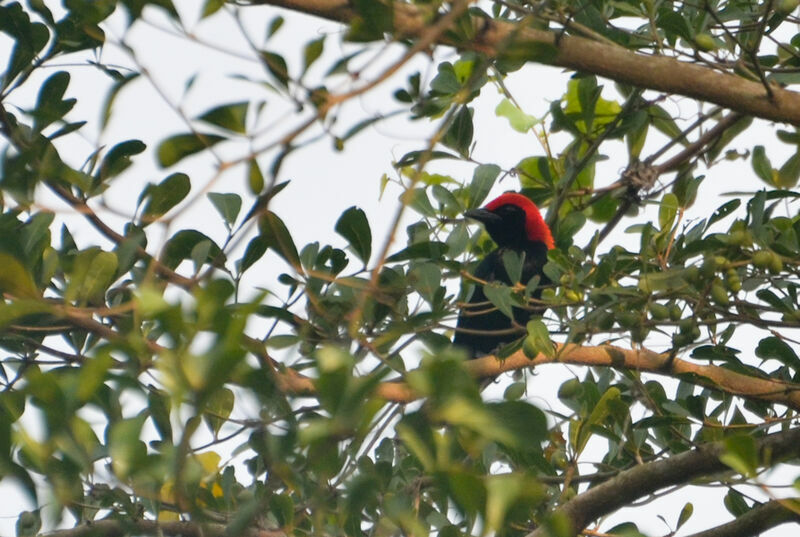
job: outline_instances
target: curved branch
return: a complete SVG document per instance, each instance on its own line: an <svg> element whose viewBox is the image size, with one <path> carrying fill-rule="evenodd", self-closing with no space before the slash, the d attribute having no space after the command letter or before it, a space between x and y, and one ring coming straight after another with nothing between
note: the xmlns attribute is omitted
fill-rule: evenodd
<svg viewBox="0 0 800 537"><path fill-rule="evenodd" d="M800 411L800 385L772 379L751 376L713 365L697 364L646 349L626 349L610 345L587 346L557 344L554 356L540 354L531 360L520 351L501 361L491 355L468 361L465 368L477 378L490 378L505 372L547 364L564 363L575 365L610 367L623 370L629 369L680 378L690 377L691 382L748 399L763 400L784 405ZM315 381L290 369L278 371L273 359L272 363L280 390L301 394L312 394L316 392ZM402 381L386 381L377 386L376 395L390 401L403 403L413 401L422 397ZM254 352L255 341L250 341L249 349Z"/></svg>
<svg viewBox="0 0 800 537"><path fill-rule="evenodd" d="M781 500L773 500L757 506L728 523L693 534L687 537L748 537L758 535L769 529L788 522L800 522L800 515L789 507L784 506Z"/></svg>
<svg viewBox="0 0 800 537"><path fill-rule="evenodd" d="M601 76L638 87L687 96L722 106L741 113L766 119L800 125L800 93L772 86L769 92L761 83L668 57L641 54L619 46L549 31L521 27L512 23L471 16L475 35L468 43L445 34L438 43L477 51L493 56L507 54L533 62L543 63ZM343 23L351 22L358 15L347 0L249 0L254 5L273 5ZM427 13L420 7L399 2L393 2L395 35L399 38L423 36L435 14Z"/></svg>
<svg viewBox="0 0 800 537"><path fill-rule="evenodd" d="M570 522L574 531L580 531L594 520L629 504L637 499L669 486L687 482L695 477L705 476L729 469L719 458L725 451L724 443L716 442L702 445L693 450L684 452L665 459L637 466L576 496L564 504L553 513L563 515ZM755 440L761 459L769 460L771 464L787 457L798 457L797 443L800 442L800 427L789 430L771 434ZM526 537L544 537L549 534L544 526L529 533Z"/></svg>

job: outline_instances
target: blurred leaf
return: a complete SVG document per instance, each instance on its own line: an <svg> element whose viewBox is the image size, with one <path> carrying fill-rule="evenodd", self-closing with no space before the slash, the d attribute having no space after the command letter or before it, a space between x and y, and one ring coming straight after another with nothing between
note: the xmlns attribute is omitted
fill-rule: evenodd
<svg viewBox="0 0 800 537"><path fill-rule="evenodd" d="M212 263L216 266L224 266L225 257L220 248L207 236L199 231L189 229L185 229L175 233L167 242L164 247L161 257L161 261L167 266L174 269L184 260L192 258L192 252L197 245L204 241L208 241L211 246L208 252L205 262Z"/></svg>
<svg viewBox="0 0 800 537"><path fill-rule="evenodd" d="M499 166L492 164L481 164L474 169L473 176L468 189L468 208L473 208L478 206L485 200L499 175L501 170Z"/></svg>
<svg viewBox="0 0 800 537"><path fill-rule="evenodd" d="M142 415L134 418L124 419L109 425L107 441L109 448L109 454L113 471L120 479L125 479L137 472L146 461L147 449L144 443L140 439L141 430L144 423L145 416Z"/></svg>
<svg viewBox="0 0 800 537"><path fill-rule="evenodd" d="M776 359L786 366L796 371L800 371L800 359L790 345L778 337L770 336L760 340L755 351L756 356L765 360L770 359Z"/></svg>
<svg viewBox="0 0 800 537"><path fill-rule="evenodd" d="M539 121L535 117L524 113L508 99L504 98L498 105L494 111L497 116L507 118L512 128L517 131L524 133L530 130Z"/></svg>
<svg viewBox="0 0 800 537"><path fill-rule="evenodd" d="M221 428L227 421L234 407L235 397L233 391L225 387L221 387L215 391L206 402L204 416L207 425L216 439Z"/></svg>
<svg viewBox="0 0 800 537"><path fill-rule="evenodd" d="M243 134L247 131L245 123L249 105L249 101L244 101L217 106L200 115L197 119L216 126L236 133Z"/></svg>
<svg viewBox="0 0 800 537"><path fill-rule="evenodd" d="M363 210L355 206L345 210L337 221L334 229L340 235L348 241L352 250L365 265L368 263L371 253L371 244L372 238L369 223Z"/></svg>
<svg viewBox="0 0 800 537"><path fill-rule="evenodd" d="M242 199L238 194L232 193L212 193L207 194L208 198L223 218L228 228L232 227L236 220L240 211L242 203Z"/></svg>
<svg viewBox="0 0 800 537"><path fill-rule="evenodd" d="M41 131L46 127L51 124L62 119L73 107L77 102L75 98L62 100L70 80L70 73L63 71L59 71L48 78L42 85L39 92L36 106L31 112L34 118L34 122L33 127L35 131Z"/></svg>
<svg viewBox="0 0 800 537"><path fill-rule="evenodd" d="M266 244L277 253L292 266L295 270L302 271L297 249L289 231L284 223L276 214L271 211L267 211L259 218L259 229Z"/></svg>
<svg viewBox="0 0 800 537"><path fill-rule="evenodd" d="M757 176L769 185L773 187L773 168L766 154L764 146L758 145L753 148L752 157L752 161L751 159L753 169Z"/></svg>
<svg viewBox="0 0 800 537"><path fill-rule="evenodd" d="M541 320L535 319L528 322L526 326L527 334L523 346L526 356L531 359L535 358L539 353L550 358L555 357L555 349L546 325Z"/></svg>
<svg viewBox="0 0 800 537"><path fill-rule="evenodd" d="M284 58L280 55L276 53L267 51L260 51L260 57L261 61L268 71L284 88L288 88L289 77L287 64Z"/></svg>
<svg viewBox="0 0 800 537"><path fill-rule="evenodd" d="M162 141L157 148L158 161L161 167L169 167L179 162L184 158L212 147L227 138L218 135L198 133L187 133L172 136Z"/></svg>
<svg viewBox="0 0 800 537"><path fill-rule="evenodd" d="M20 298L35 298L40 296L39 291L35 284L32 276L23 264L15 257L7 253L0 252L0 265L3 269L0 273L0 293L7 293Z"/></svg>
<svg viewBox="0 0 800 537"><path fill-rule="evenodd" d="M441 143L450 148L456 151L463 157L467 157L472 143L474 130L472 118L472 112L470 108L466 106L461 106L459 110L454 116L452 121L441 139Z"/></svg>
<svg viewBox="0 0 800 537"><path fill-rule="evenodd" d="M82 283L82 286L77 298L79 302L96 305L105 304L105 293L110 285L115 279L118 266L118 260L116 255L112 252L99 251L92 259Z"/></svg>
<svg viewBox="0 0 800 537"><path fill-rule="evenodd" d="M323 36L306 44L304 48L304 72L321 56L324 49L325 36Z"/></svg>
<svg viewBox="0 0 800 537"><path fill-rule="evenodd" d="M191 182L189 176L183 173L176 172L168 176L160 183L156 185L150 185L143 193L143 197L148 200L143 212L142 221L142 225L146 226L159 218L181 202L188 194L191 188Z"/></svg>
<svg viewBox="0 0 800 537"><path fill-rule="evenodd" d="M685 524L693 514L693 505L691 502L687 502L683 507L680 513L676 526L676 530Z"/></svg>
<svg viewBox="0 0 800 537"><path fill-rule="evenodd" d="M146 149L146 145L141 140L128 140L119 143L112 147L106 154L100 166L98 177L101 182L105 180L117 176L131 165L131 156L142 153Z"/></svg>
<svg viewBox="0 0 800 537"><path fill-rule="evenodd" d="M675 194L667 193L662 198L659 210L659 225L661 230L665 231L672 228L677 213L678 205L678 200Z"/></svg>
<svg viewBox="0 0 800 537"><path fill-rule="evenodd" d="M413 259L426 259L435 260L440 258L447 252L448 248L447 244L442 242L432 241L428 242L426 241L413 244L402 250L390 256L386 260L387 263L393 263L405 261Z"/></svg>
<svg viewBox="0 0 800 537"><path fill-rule="evenodd" d="M743 476L755 476L759 465L758 451L755 439L747 435L740 434L728 437L724 440L726 451L719 457L721 461Z"/></svg>

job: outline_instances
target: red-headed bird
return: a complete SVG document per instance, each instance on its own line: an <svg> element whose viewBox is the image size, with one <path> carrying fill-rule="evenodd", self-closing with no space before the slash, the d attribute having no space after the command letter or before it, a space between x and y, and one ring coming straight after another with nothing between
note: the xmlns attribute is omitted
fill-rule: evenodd
<svg viewBox="0 0 800 537"><path fill-rule="evenodd" d="M515 193L506 193L491 201L484 208L465 211L464 216L482 223L497 247L480 262L473 274L477 279L488 282L496 281L509 285L514 285L506 271L502 255L509 250L524 256L521 273L520 282L525 285L536 276L540 278L538 287L531 296L538 299L541 294L541 287L551 282L543 273L548 250L554 248L552 233L535 204L525 196ZM541 308L512 307L514 322L487 299L481 284L476 282L468 304L463 307L458 318L456 332L453 343L469 350L472 358L487 354L491 354L501 345L515 340L524 335L524 327L534 314L541 315Z"/></svg>

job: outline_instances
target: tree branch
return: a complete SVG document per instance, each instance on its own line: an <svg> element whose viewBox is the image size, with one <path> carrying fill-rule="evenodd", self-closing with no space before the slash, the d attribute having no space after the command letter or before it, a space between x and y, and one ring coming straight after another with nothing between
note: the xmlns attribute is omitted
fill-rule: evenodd
<svg viewBox="0 0 800 537"><path fill-rule="evenodd" d="M507 54L537 62L597 75L643 88L681 95L720 105L743 114L800 125L800 93L772 86L770 95L762 84L734 75L663 56L641 54L619 46L549 31L521 27L512 23L472 16L472 24L476 31L474 37L468 41L458 40L452 35L446 34L439 38L438 43L477 51L493 56ZM348 24L358 15L347 0L250 0L253 5L272 5ZM418 37L424 34L435 14L426 12L416 6L399 2L393 2L395 36L399 38Z"/></svg>
<svg viewBox="0 0 800 537"><path fill-rule="evenodd" d="M576 496L564 504L553 512L566 517L571 524L573 531L580 531L594 520L629 504L637 499L669 486L688 482L697 477L710 475L730 468L718 459L725 451L724 443L717 442L702 445L695 449L678 454L668 458L640 465L624 472ZM797 457L800 438L800 427L791 430L770 434L755 440L761 459L766 459L772 464L787 457ZM549 534L544 526L529 533L526 537L544 537Z"/></svg>
<svg viewBox="0 0 800 537"><path fill-rule="evenodd" d="M222 524L184 521L161 522L149 520L136 520L106 519L86 523L72 528L55 531L40 535L40 537L126 537L130 535L157 535L189 537L224 537L227 533L227 527ZM246 528L236 533L242 537L285 537L286 533L279 531L260 530L255 528Z"/></svg>
<svg viewBox="0 0 800 537"><path fill-rule="evenodd" d="M487 378L496 376L504 372L534 367L539 365L559 363L588 366L611 367L622 370L631 369L679 378L689 377L690 382L748 399L768 401L784 405L795 410L800 410L800 384L747 375L717 366L697 364L646 349L626 349L610 345L592 346L581 346L573 344L558 344L555 354L551 357L540 354L531 360L520 351L500 361L492 355L468 361L464 367L477 378ZM279 371L275 369L279 389L299 394L312 394L316 392L315 381L290 369ZM386 381L377 386L376 395L390 401L402 403L413 401L420 398L406 383L398 381Z"/></svg>
<svg viewBox="0 0 800 537"><path fill-rule="evenodd" d="M773 500L757 506L728 523L693 534L686 537L748 537L758 535L769 529L788 522L800 522L800 514L788 507L784 506L780 500Z"/></svg>

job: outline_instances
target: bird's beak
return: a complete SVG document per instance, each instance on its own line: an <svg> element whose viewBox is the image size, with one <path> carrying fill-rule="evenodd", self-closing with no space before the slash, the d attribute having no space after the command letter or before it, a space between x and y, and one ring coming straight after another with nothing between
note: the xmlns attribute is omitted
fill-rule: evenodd
<svg viewBox="0 0 800 537"><path fill-rule="evenodd" d="M500 216L488 210L480 208L482 209L473 209L467 210L464 214L465 217L478 221L482 223L486 224L494 222L499 222L503 219Z"/></svg>

